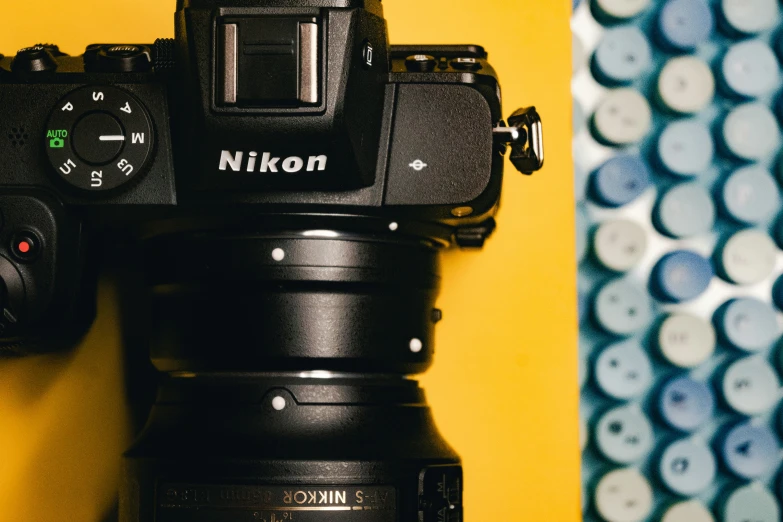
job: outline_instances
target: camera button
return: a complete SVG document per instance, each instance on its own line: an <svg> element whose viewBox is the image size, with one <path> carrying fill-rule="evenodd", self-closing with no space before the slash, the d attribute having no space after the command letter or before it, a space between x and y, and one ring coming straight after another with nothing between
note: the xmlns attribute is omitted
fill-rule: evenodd
<svg viewBox="0 0 783 522"><path fill-rule="evenodd" d="M460 57L451 61L451 67L458 70L463 70L476 71L482 69L482 66L478 59L471 57Z"/></svg>
<svg viewBox="0 0 783 522"><path fill-rule="evenodd" d="M365 69L371 69L374 63L374 48L368 38L363 41L362 56L362 67Z"/></svg>
<svg viewBox="0 0 783 522"><path fill-rule="evenodd" d="M25 48L18 51L12 63L11 68L13 72L22 73L38 73L54 71L58 66L54 58L48 47L41 45Z"/></svg>
<svg viewBox="0 0 783 522"><path fill-rule="evenodd" d="M437 67L437 61L433 56L422 54L415 54L417 55L412 55L406 58L406 66L409 71L416 72L431 72Z"/></svg>
<svg viewBox="0 0 783 522"><path fill-rule="evenodd" d="M42 249L41 247L42 243L35 233L28 231L22 231L15 234L11 241L11 252L16 259L23 262L27 262L34 261L39 255Z"/></svg>
<svg viewBox="0 0 783 522"><path fill-rule="evenodd" d="M122 149L125 138L123 130L118 120L108 113L98 112L86 116L77 123L73 131L73 147L78 157L87 163L97 165L105 164L115 159Z"/></svg>
<svg viewBox="0 0 783 522"><path fill-rule="evenodd" d="M150 69L152 61L150 52L148 48L131 45L116 45L102 48L97 55L97 65L100 70L112 72L137 72L146 71Z"/></svg>

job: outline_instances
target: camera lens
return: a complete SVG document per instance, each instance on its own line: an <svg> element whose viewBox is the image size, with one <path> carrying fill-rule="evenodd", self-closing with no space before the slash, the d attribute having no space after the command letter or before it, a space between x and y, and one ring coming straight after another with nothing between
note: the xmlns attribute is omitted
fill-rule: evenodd
<svg viewBox="0 0 783 522"><path fill-rule="evenodd" d="M356 230L356 217L352 228L298 229L291 223L269 223L266 231L176 233L149 239L146 244L147 271L152 291L153 332L152 361L164 376L147 428L126 455L125 520L155 520L159 522L324 521L389 522L416 520L458 520L461 513L462 473L458 456L439 435L418 383L405 376L426 370L432 359L433 327L439 316L434 306L439 284L438 242L392 235L386 223L386 233ZM140 512L128 517L131 504Z"/></svg>

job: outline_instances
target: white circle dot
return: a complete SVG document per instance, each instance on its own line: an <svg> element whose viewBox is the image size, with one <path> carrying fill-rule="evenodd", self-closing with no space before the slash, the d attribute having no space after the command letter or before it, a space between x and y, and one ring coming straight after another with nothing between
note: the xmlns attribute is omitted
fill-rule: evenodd
<svg viewBox="0 0 783 522"><path fill-rule="evenodd" d="M693 368L701 364L711 357L716 347L716 333L711 323L701 318L685 314L676 314L668 317L663 321L658 334L658 344L663 355L671 364L681 368Z"/></svg>
<svg viewBox="0 0 783 522"><path fill-rule="evenodd" d="M725 274L731 282L741 285L749 285L759 283L771 275L775 267L777 251L777 246L763 229L745 229L736 233L726 241L721 257L721 263Z"/></svg>
<svg viewBox="0 0 783 522"><path fill-rule="evenodd" d="M279 411L284 409L286 406L286 399L281 396L277 396L273 398L272 402L272 406L275 410Z"/></svg>
<svg viewBox="0 0 783 522"><path fill-rule="evenodd" d="M640 522L648 517L653 508L653 491L649 481L634 468L625 468L612 471L603 476L596 487L594 501L597 510L602 519L611 522Z"/></svg>
<svg viewBox="0 0 783 522"><path fill-rule="evenodd" d="M638 143L649 131L652 123L652 114L649 101L637 91L631 88L620 88L608 91L605 97L598 106L593 117L595 128L601 138L613 145L622 146Z"/></svg>
<svg viewBox="0 0 783 522"><path fill-rule="evenodd" d="M285 257L285 252L282 248L277 248L272 251L272 258L276 261L282 261Z"/></svg>
<svg viewBox="0 0 783 522"><path fill-rule="evenodd" d="M410 350L414 353L418 353L422 350L423 346L423 345L422 341L417 338L412 338L409 344Z"/></svg>
<svg viewBox="0 0 783 522"><path fill-rule="evenodd" d="M695 113L701 111L712 101L715 91L715 79L709 65L699 58L692 56L683 56L670 59L661 70L658 82L658 92L663 103L672 110L682 113Z"/></svg>
<svg viewBox="0 0 783 522"><path fill-rule="evenodd" d="M396 231L398 228L398 223L394 222L391 222L389 225L389 229L392 231Z"/></svg>

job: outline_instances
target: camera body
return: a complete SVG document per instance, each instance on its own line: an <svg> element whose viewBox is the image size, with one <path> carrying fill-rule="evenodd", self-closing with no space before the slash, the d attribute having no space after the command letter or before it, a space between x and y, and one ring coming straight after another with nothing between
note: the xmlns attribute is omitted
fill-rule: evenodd
<svg viewBox="0 0 783 522"><path fill-rule="evenodd" d="M149 289L150 358L161 375L159 394L146 427L126 456L119 513L123 522L248 521L461 522L462 473L459 458L438 433L417 383L405 377L425 370L432 361L439 285L438 254L445 246L480 247L494 230L507 148L516 169L528 174L543 164L541 124L535 109L519 109L504 123L498 77L479 46L389 46L380 0L179 0L175 17L176 38L148 44L91 44L81 56L66 56L53 44L39 44L0 60L0 195L0 350L21 354L71 348L91 324L97 275L96 247L117 243L135 244Z"/></svg>
<svg viewBox="0 0 783 522"><path fill-rule="evenodd" d="M0 60L0 153L7 159L0 176L0 206L5 214L0 236L0 268L5 288L1 295L0 342L5 348L40 350L55 340L70 342L83 331L90 312L85 240L91 235L162 228L164 222L232 223L263 214L292 215L357 216L385 233L392 222L400 235L420 235L448 245L480 246L493 229L502 180L504 145L494 138L492 130L502 122L499 83L483 49L476 46L389 47L379 1L307 2L305 8L279 1L223 3L195 0L181 4L176 15L177 40L160 40L153 45L125 44L90 45L82 56L65 56L55 45L39 45ZM14 204L41 210L33 213L12 211Z"/></svg>

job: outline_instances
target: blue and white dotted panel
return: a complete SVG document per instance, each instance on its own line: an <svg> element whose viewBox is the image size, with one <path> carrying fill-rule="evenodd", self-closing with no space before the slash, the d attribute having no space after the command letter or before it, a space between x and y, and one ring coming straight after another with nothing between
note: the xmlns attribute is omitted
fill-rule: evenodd
<svg viewBox="0 0 783 522"><path fill-rule="evenodd" d="M585 520L613 522L780 522L783 493L781 384L783 367L783 202L781 198L781 123L783 119L783 22L780 0L576 0L572 19L573 51L574 141L579 269L581 411L583 454L583 507Z"/></svg>

